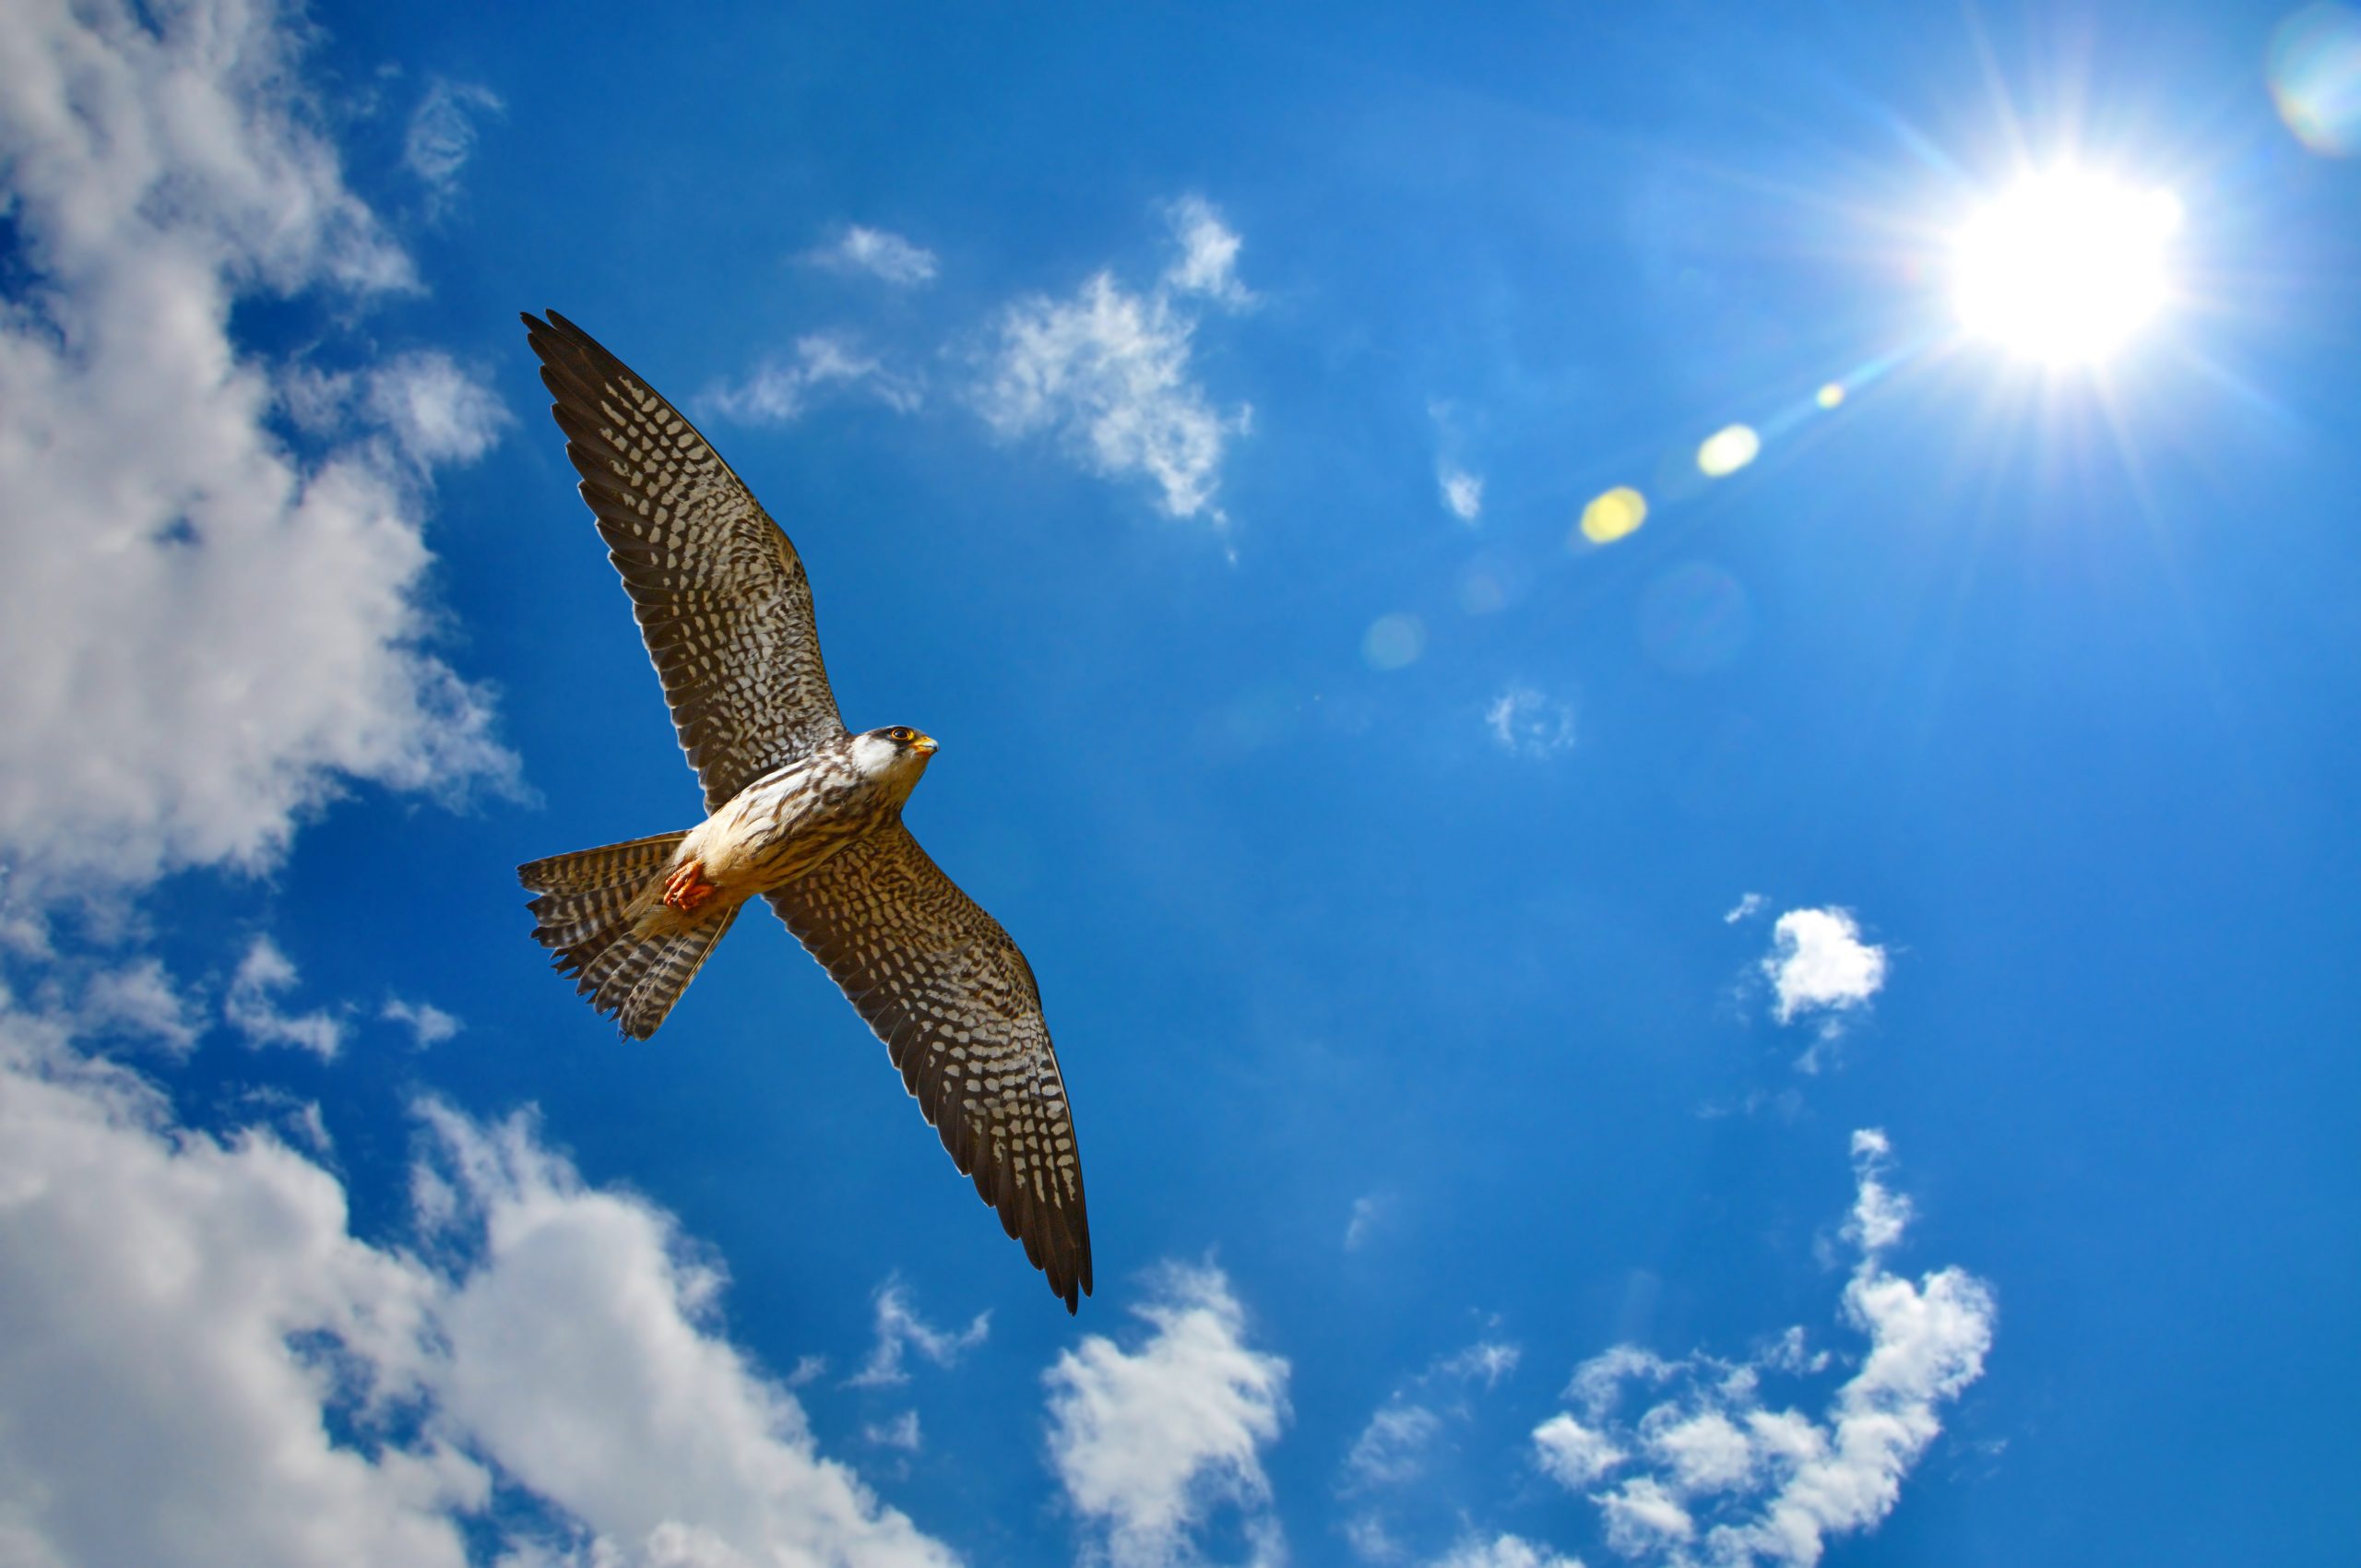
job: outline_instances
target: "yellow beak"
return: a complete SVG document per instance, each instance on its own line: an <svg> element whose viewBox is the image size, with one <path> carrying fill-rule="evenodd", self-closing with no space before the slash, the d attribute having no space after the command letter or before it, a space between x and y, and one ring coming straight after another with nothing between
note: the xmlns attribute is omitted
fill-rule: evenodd
<svg viewBox="0 0 2361 1568"><path fill-rule="evenodd" d="M939 750L939 743L930 736L919 732L911 742L911 749L921 756L931 755Z"/></svg>

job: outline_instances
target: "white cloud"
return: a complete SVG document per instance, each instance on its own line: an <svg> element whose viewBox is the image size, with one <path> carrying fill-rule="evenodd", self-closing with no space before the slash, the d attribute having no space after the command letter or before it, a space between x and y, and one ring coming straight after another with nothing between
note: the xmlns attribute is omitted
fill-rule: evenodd
<svg viewBox="0 0 2361 1568"><path fill-rule="evenodd" d="M231 341L227 323L240 297L332 286L357 295L413 286L409 263L342 182L334 151L312 126L297 68L295 30L268 7L197 4L149 11L28 0L0 21L0 163L28 281L0 312L0 493L8 495L9 571L0 575L0 663L11 671L0 746L0 849L22 873L13 889L38 901L203 863L260 869L281 853L296 821L356 778L414 790L509 776L514 762L491 741L487 702L421 646L431 622L419 602L428 566L419 465L374 428L340 429L301 458L272 431L279 382ZM418 461L448 460L481 447L446 442L411 451Z"/></svg>
<svg viewBox="0 0 2361 1568"><path fill-rule="evenodd" d="M952 1366L962 1353L985 1341L990 1332L990 1312L979 1313L966 1329L955 1334L928 1324L909 1305L907 1291L897 1279L889 1278L874 1294L876 1344L864 1366L845 1381L848 1386L881 1387L906 1384L910 1376L903 1365L905 1349L912 1348L937 1366Z"/></svg>
<svg viewBox="0 0 2361 1568"><path fill-rule="evenodd" d="M1421 1405L1395 1401L1380 1408L1357 1439L1346 1460L1348 1486L1357 1488L1397 1485L1416 1478L1424 1468L1426 1451L1442 1429L1441 1418Z"/></svg>
<svg viewBox="0 0 2361 1568"><path fill-rule="evenodd" d="M1750 918L1761 911L1766 901L1762 894L1749 892L1742 896L1738 902L1722 917L1726 924L1736 924Z"/></svg>
<svg viewBox="0 0 2361 1568"><path fill-rule="evenodd" d="M1415 1526L1418 1515L1434 1513L1437 1487L1418 1484L1428 1475L1432 1455L1454 1432L1465 1430L1475 1415L1471 1391L1477 1384L1488 1393L1520 1361L1521 1348L1513 1343L1484 1339L1439 1358L1392 1392L1375 1410L1346 1455L1338 1484L1340 1495L1365 1500L1344 1528L1357 1556L1370 1562L1400 1561L1408 1554L1396 1539L1392 1526L1404 1515Z"/></svg>
<svg viewBox="0 0 2361 1568"><path fill-rule="evenodd" d="M1856 919L1845 909L1830 908L1789 910L1775 922L1774 952L1761 962L1762 972L1771 980L1776 994L1775 1014L1782 1024L1809 1013L1844 1011L1864 1005L1884 984L1888 958L1882 947L1863 943Z"/></svg>
<svg viewBox="0 0 2361 1568"><path fill-rule="evenodd" d="M1236 276L1236 260L1243 244L1240 236L1224 224L1216 211L1201 196L1188 196L1169 205L1166 213L1182 254L1168 269L1163 280L1175 292L1204 295L1236 308L1252 303L1253 297Z"/></svg>
<svg viewBox="0 0 2361 1568"><path fill-rule="evenodd" d="M1463 522L1473 524L1480 520L1484 479L1447 461L1438 465L1437 479L1440 492L1445 506Z"/></svg>
<svg viewBox="0 0 2361 1568"><path fill-rule="evenodd" d="M1145 294L1126 291L1109 271L1092 276L1070 300L1036 296L1013 303L1003 313L986 375L974 393L979 410L998 433L1010 437L1046 433L1055 435L1092 471L1111 479L1139 476L1154 483L1169 516L1224 517L1213 501L1227 440L1249 428L1251 409L1217 411L1192 376L1193 300L1235 305L1248 297L1231 272L1238 243L1202 201L1173 209L1183 255Z"/></svg>
<svg viewBox="0 0 2361 1568"><path fill-rule="evenodd" d="M1356 1198L1351 1206L1342 1244L1347 1252L1356 1251L1367 1241L1371 1232L1392 1206L1392 1196L1382 1194L1371 1194Z"/></svg>
<svg viewBox="0 0 2361 1568"><path fill-rule="evenodd" d="M868 274L897 286L913 286L932 280L939 268L935 254L893 232L851 224L833 243L808 253L807 259L833 270Z"/></svg>
<svg viewBox="0 0 2361 1568"><path fill-rule="evenodd" d="M1184 1562L1194 1558L1192 1536L1218 1506L1235 1505L1264 1555L1276 1558L1277 1538L1259 1449L1275 1439L1287 1418L1287 1361L1246 1346L1242 1311L1218 1268L1167 1266L1148 1301L1133 1309L1153 1330L1130 1351L1103 1336L1090 1335L1049 1370L1051 1462L1075 1512L1105 1533L1104 1547L1116 1568Z"/></svg>
<svg viewBox="0 0 2361 1568"><path fill-rule="evenodd" d="M414 1259L365 1246L346 1234L345 1195L333 1178L265 1133L219 1141L173 1126L160 1097L136 1075L79 1056L58 1020L0 1009L0 1515L18 1534L9 1560L238 1566L317 1562L462 1564L467 1559L457 1520L483 1507L491 1486L484 1467L438 1434L396 1439L390 1430L420 1396L431 1360L435 1277ZM331 1415L371 1437L367 1446L331 1442Z"/></svg>
<svg viewBox="0 0 2361 1568"><path fill-rule="evenodd" d="M1584 1421L1561 1413L1535 1431L1537 1463L1571 1490L1584 1491L1620 1467L1625 1478L1612 1490L1593 1493L1615 1550L1671 1564L1738 1568L1764 1562L1807 1568L1820 1561L1828 1537L1872 1529L1897 1503L1901 1483L1941 1431L1938 1409L1981 1376L1998 1313L1991 1288L1955 1266L1909 1279L1889 1271L1884 1259L1904 1236L1911 1206L1884 1182L1890 1146L1882 1132L1863 1129L1853 1136L1857 1195L1845 1234L1858 1254L1841 1302L1844 1320L1866 1337L1867 1348L1819 1419L1765 1401L1766 1377L1808 1378L1829 1365L1828 1353L1807 1354L1801 1329L1790 1328L1750 1360L1734 1363L1700 1353L1674 1361L1623 1345L1584 1365L1567 1392L1584 1407ZM1649 1388L1650 1405L1634 1420L1618 1414L1626 1388Z"/></svg>
<svg viewBox="0 0 2361 1568"><path fill-rule="evenodd" d="M343 1024L324 1010L294 1015L282 1011L276 999L298 981L298 969L267 935L256 935L236 970L223 1002L224 1017L254 1046L282 1045L313 1051L325 1060L335 1057L342 1044Z"/></svg>
<svg viewBox="0 0 2361 1568"><path fill-rule="evenodd" d="M436 202L447 200L456 189L458 175L475 151L478 115L503 112L503 101L486 86L438 78L432 82L414 111L405 136L404 164L427 186Z"/></svg>
<svg viewBox="0 0 2361 1568"><path fill-rule="evenodd" d="M605 1567L796 1561L947 1565L953 1555L874 1499L847 1469L820 1456L795 1398L724 1339L716 1326L721 1274L682 1241L670 1218L637 1197L588 1190L522 1118L488 1127L439 1106L422 1111L433 1147L411 1170L416 1229L410 1245L363 1241L350 1233L345 1189L284 1139L329 1151L318 1104L267 1087L239 1102L258 1122L222 1136L182 1125L160 1089L87 1051L80 1006L30 1012L0 991L0 1562L219 1564L461 1564L496 1520L552 1519L560 1541L510 1540L504 1561L571 1561ZM488 1513L498 1488L532 1501Z"/></svg>
<svg viewBox="0 0 2361 1568"><path fill-rule="evenodd" d="M1572 748L1576 741L1575 719L1571 706L1525 685L1510 685L1486 707L1485 723L1497 743L1511 754L1533 757L1546 757Z"/></svg>
<svg viewBox="0 0 2361 1568"><path fill-rule="evenodd" d="M888 1422L867 1424L863 1430L864 1440L873 1444L913 1454L919 1451L922 1443L919 1419L916 1410L903 1412Z"/></svg>
<svg viewBox="0 0 2361 1568"><path fill-rule="evenodd" d="M1461 1543L1447 1556L1437 1561L1434 1568L1584 1568L1579 1559L1566 1557L1547 1547L1537 1546L1513 1535L1502 1534L1489 1540L1474 1538Z"/></svg>
<svg viewBox="0 0 2361 1568"><path fill-rule="evenodd" d="M382 1019L404 1025L410 1029L415 1044L422 1050L454 1038L460 1030L463 1024L457 1017L424 1001L413 1002L393 996L385 1003L379 1015Z"/></svg>
<svg viewBox="0 0 2361 1568"><path fill-rule="evenodd" d="M1442 1360L1435 1370L1442 1374L1471 1381L1480 1378L1487 1390L1495 1387L1501 1377L1515 1368L1521 1360L1522 1350L1518 1345L1494 1341L1480 1341Z"/></svg>
<svg viewBox="0 0 2361 1568"><path fill-rule="evenodd" d="M439 350L406 354L370 372L366 399L368 412L390 435L402 454L421 469L476 460L490 450L511 420L506 409L486 386Z"/></svg>
<svg viewBox="0 0 2361 1568"><path fill-rule="evenodd" d="M1693 1538L1696 1528L1691 1515L1657 1479L1645 1476L1633 1478L1596 1499L1604 1515L1609 1545L1626 1556L1643 1556L1663 1550Z"/></svg>
<svg viewBox="0 0 2361 1568"><path fill-rule="evenodd" d="M1458 456L1463 445L1454 406L1444 399L1430 398L1427 411L1435 427L1440 448L1435 466L1436 480L1442 504L1459 521L1473 526L1480 520L1485 480L1467 468Z"/></svg>
<svg viewBox="0 0 2361 1568"><path fill-rule="evenodd" d="M85 985L77 1022L82 1030L100 1035L120 1034L156 1041L175 1054L184 1054L194 1048L199 1032L196 1004L184 993L159 959L146 956L93 974Z"/></svg>
<svg viewBox="0 0 2361 1568"><path fill-rule="evenodd" d="M1536 1428L1532 1435L1536 1448L1536 1462L1544 1471L1570 1489L1580 1489L1599 1479L1628 1455L1602 1432L1586 1427L1562 1411Z"/></svg>
<svg viewBox="0 0 2361 1568"><path fill-rule="evenodd" d="M920 406L924 394L916 380L892 370L843 333L814 333L798 339L791 357L770 359L742 383L720 385L707 390L699 400L702 406L726 418L747 423L786 423L801 417L817 398L837 391L863 393L899 412L909 412Z"/></svg>
<svg viewBox="0 0 2361 1568"><path fill-rule="evenodd" d="M1686 1412L1661 1406L1642 1423L1641 1435L1649 1455L1669 1468L1684 1493L1729 1490L1747 1481L1754 1467L1750 1439L1717 1408Z"/></svg>
<svg viewBox="0 0 2361 1568"><path fill-rule="evenodd" d="M541 1147L522 1117L487 1128L445 1108L425 1108L466 1230L481 1239L473 1262L446 1276L435 1324L447 1352L431 1374L436 1426L462 1432L508 1476L589 1531L599 1550L635 1563L848 1561L893 1564L947 1564L953 1555L872 1496L846 1467L819 1456L800 1404L715 1329L721 1274L685 1247L670 1215L627 1194L587 1189L566 1161Z"/></svg>

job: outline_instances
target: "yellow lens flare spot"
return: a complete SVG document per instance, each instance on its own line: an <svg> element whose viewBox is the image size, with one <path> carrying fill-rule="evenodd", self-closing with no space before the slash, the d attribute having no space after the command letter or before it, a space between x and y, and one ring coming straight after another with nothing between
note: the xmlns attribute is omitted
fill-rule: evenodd
<svg viewBox="0 0 2361 1568"><path fill-rule="evenodd" d="M2067 167L2032 176L1974 216L1956 238L1954 279L1956 309L1966 329L2015 353L2053 365L2094 364L2118 350L2165 304L2169 291L2167 252L2184 214L2169 190L2137 188L2095 173Z"/></svg>
<svg viewBox="0 0 2361 1568"><path fill-rule="evenodd" d="M1757 432L1743 424L1732 424L1714 434L1701 444L1696 459L1698 469L1709 478L1721 478L1736 472L1752 462L1760 451L1761 443Z"/></svg>
<svg viewBox="0 0 2361 1568"><path fill-rule="evenodd" d="M1578 530L1583 538L1595 544L1607 544L1624 538L1640 528L1647 516L1647 503L1638 491L1627 486L1618 486L1595 498L1583 509Z"/></svg>
<svg viewBox="0 0 2361 1568"><path fill-rule="evenodd" d="M1367 628L1362 646L1363 659L1372 668L1381 671L1399 670L1414 662L1422 655L1428 636L1422 622L1414 614L1399 612L1380 616Z"/></svg>
<svg viewBox="0 0 2361 1568"><path fill-rule="evenodd" d="M1833 382L1823 385L1818 391L1814 399L1821 410L1833 410L1840 406L1845 399L1845 389L1841 383Z"/></svg>

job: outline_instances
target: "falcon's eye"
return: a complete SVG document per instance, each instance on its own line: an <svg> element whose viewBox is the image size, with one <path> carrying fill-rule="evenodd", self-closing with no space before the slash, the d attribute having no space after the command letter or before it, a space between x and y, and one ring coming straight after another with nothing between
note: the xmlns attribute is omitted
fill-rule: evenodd
<svg viewBox="0 0 2361 1568"><path fill-rule="evenodd" d="M888 738L897 743L908 743L914 737L914 731L907 727L895 727L888 731Z"/></svg>

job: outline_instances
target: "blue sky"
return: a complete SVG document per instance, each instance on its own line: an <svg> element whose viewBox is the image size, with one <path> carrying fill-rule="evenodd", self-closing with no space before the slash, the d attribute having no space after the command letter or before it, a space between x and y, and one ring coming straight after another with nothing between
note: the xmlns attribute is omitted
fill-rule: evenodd
<svg viewBox="0 0 2361 1568"><path fill-rule="evenodd" d="M653 26L645 9L189 4L11 6L0 26L0 1560L38 1563L1545 1563L2331 1562L2361 1550L2350 1472L2361 1272L2359 550L2361 12L2264 6L1444 7L721 8ZM1060 1046L1088 1178L1099 1288L1070 1320L950 1166L858 1017L775 921L742 921L653 1042L623 1044L543 968L513 873L525 859L693 825L696 796L515 317L554 305L691 411L798 542L847 720L920 726L943 742L907 820L1028 953ZM2103 362L2058 366L1961 326L1955 236L2024 175L2071 163L2175 204L2162 308Z"/></svg>

